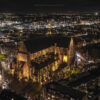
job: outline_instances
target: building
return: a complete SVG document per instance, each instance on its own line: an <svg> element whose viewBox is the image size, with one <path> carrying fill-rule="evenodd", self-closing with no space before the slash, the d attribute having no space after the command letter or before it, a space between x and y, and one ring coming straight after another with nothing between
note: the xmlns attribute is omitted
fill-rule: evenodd
<svg viewBox="0 0 100 100"><path fill-rule="evenodd" d="M41 95L44 99L51 100L88 100L86 94L82 92L79 91L67 86L64 86L58 83L54 82L53 82L51 83L50 83L46 85L45 86L43 89L43 91Z"/></svg>
<svg viewBox="0 0 100 100"><path fill-rule="evenodd" d="M73 41L71 38L71 45L69 49L70 52L70 56L71 55L73 56L71 58L68 58L69 56L67 56L68 50L68 46L64 47L58 46L64 44L62 41L59 41L54 38L55 39L49 38L47 36L47 40L46 38L40 39L28 40L21 42L20 43L19 47L16 54L16 64L14 61L12 64L13 68L12 68L14 71L19 77L19 79L25 78L26 80L28 79L32 79L33 81L37 81L41 83L42 84L46 82L47 80L49 83L49 79L51 82L55 74L53 74L57 71L59 71L58 76L60 76L61 69L65 68L63 67L69 68L67 67L68 59L72 60L72 59L74 55L74 53L70 51L71 49L72 51L73 43L72 45ZM72 54L73 53L73 55Z"/></svg>

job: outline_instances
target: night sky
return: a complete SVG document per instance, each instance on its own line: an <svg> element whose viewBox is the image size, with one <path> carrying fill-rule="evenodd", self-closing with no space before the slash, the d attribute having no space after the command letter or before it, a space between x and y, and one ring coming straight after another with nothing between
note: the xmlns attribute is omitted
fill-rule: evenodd
<svg viewBox="0 0 100 100"><path fill-rule="evenodd" d="M98 0L0 0L0 11L89 11L96 10L100 10L100 1Z"/></svg>

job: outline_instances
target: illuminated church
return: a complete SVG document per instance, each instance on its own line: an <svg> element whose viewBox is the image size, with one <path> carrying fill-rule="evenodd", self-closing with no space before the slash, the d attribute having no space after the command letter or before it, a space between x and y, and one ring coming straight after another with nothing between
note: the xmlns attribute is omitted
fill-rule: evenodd
<svg viewBox="0 0 100 100"><path fill-rule="evenodd" d="M59 43L56 43L59 41L54 41L53 43L51 39L45 39L47 40L43 39L45 40L34 41L36 40L32 41L34 40L29 40L21 42L20 43L18 50L16 54L16 61L15 68L13 65L13 68L18 71L16 71L19 78L20 79L24 78L26 80L32 79L33 81L37 81L42 83L47 81L52 80L54 73L59 69L61 69L60 66L66 67L67 69L68 64L70 67L70 60L72 60L74 56L73 45L73 39L71 39L71 42L68 50L68 47L65 48L65 47L58 46ZM13 64L14 66L14 61ZM15 74L14 72L13 74Z"/></svg>

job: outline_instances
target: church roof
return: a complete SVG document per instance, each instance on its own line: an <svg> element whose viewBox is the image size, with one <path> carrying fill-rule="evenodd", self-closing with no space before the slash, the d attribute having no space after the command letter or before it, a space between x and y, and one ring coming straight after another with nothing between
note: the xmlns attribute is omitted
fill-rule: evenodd
<svg viewBox="0 0 100 100"><path fill-rule="evenodd" d="M56 42L57 46L61 47L65 47L68 48L69 43L70 39L65 37L59 37L61 36L57 37L58 36L52 37L45 37L44 35L44 37L33 39L25 41L24 42L25 45L27 49L30 53L34 53L41 50L45 49L51 46L55 46L54 45Z"/></svg>

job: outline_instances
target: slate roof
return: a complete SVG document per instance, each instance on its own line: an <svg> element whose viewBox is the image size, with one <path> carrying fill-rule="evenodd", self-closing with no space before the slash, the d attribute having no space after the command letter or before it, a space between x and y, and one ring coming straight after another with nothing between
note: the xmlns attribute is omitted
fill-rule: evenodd
<svg viewBox="0 0 100 100"><path fill-rule="evenodd" d="M46 36L38 38L33 38L29 40L25 41L24 42L25 45L27 49L30 53L34 53L43 49L45 49L51 46L54 46L55 43L57 43L57 46L61 47L65 47L68 48L70 40L70 39L66 37L61 37L63 36L59 37L61 36L55 36L45 37Z"/></svg>
<svg viewBox="0 0 100 100"><path fill-rule="evenodd" d="M75 98L81 100L86 94L77 90L70 88L72 87L64 86L55 82L51 82L53 83L50 83L46 85L47 89L53 90L54 91L59 92L67 96Z"/></svg>

